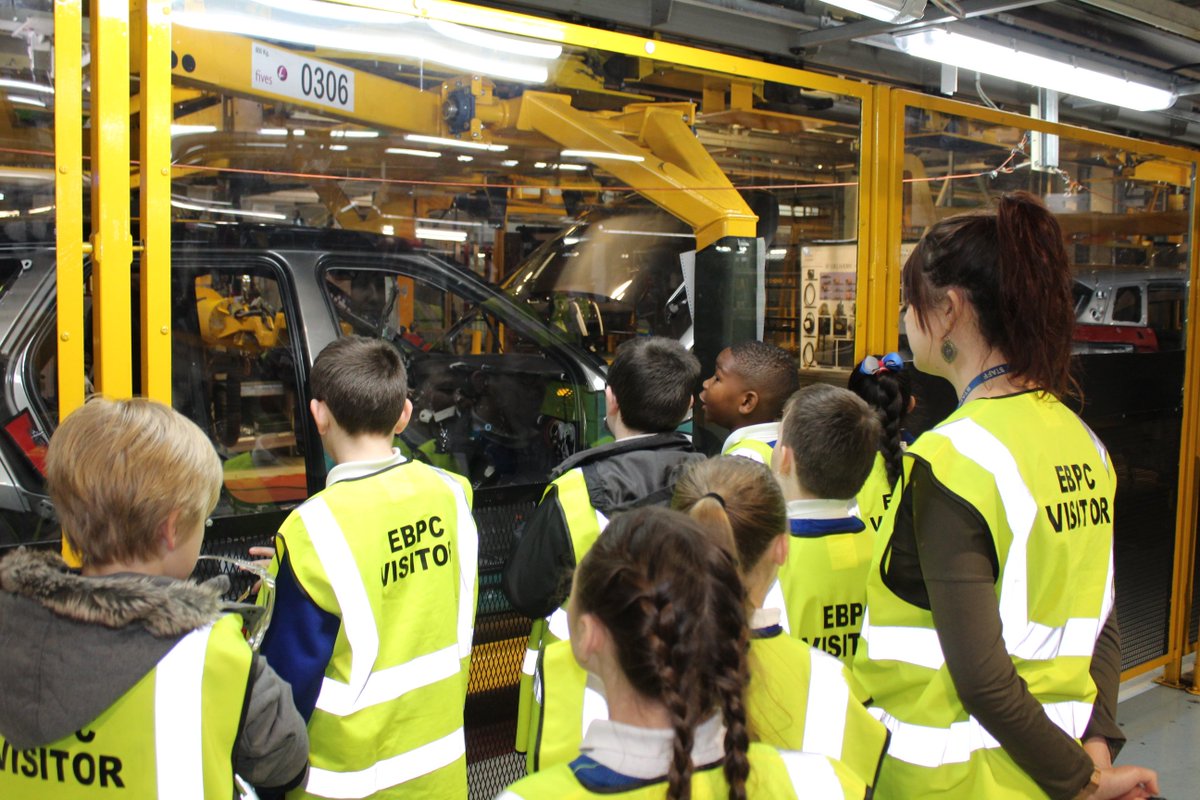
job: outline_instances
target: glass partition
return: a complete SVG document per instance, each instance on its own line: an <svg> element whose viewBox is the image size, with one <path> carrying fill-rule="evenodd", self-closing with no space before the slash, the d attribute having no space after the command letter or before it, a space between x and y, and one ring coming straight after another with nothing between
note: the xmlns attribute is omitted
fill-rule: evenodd
<svg viewBox="0 0 1200 800"><path fill-rule="evenodd" d="M1070 129L1046 128L1055 134L1040 132L1036 121L1005 114L990 122L965 112L954 114L941 104L929 109L918 101L904 108L903 174L900 264L929 225L948 216L987 207L1000 193L1023 189L1041 197L1060 221L1074 276L1076 373L1083 396L1075 407L1109 448L1118 478L1115 542L1118 610L1126 669L1162 658L1168 651L1188 314L1193 162L1146 144L1089 132L1071 135ZM914 434L932 425L952 410L956 401L946 381L918 375ZM900 347L907 347L905 331L899 330Z"/></svg>

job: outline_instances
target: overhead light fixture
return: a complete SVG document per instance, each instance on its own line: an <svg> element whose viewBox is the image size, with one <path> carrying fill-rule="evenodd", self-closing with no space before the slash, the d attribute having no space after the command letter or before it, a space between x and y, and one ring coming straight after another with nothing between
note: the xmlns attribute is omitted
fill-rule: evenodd
<svg viewBox="0 0 1200 800"><path fill-rule="evenodd" d="M508 150L508 145L468 141L417 134L408 134L403 138L407 141L451 147L456 147L465 149L482 150L497 152L502 152Z"/></svg>
<svg viewBox="0 0 1200 800"><path fill-rule="evenodd" d="M360 138L364 139L371 138L376 138L380 135L378 131L368 130L350 130L340 129L330 131L330 136L336 138Z"/></svg>
<svg viewBox="0 0 1200 800"><path fill-rule="evenodd" d="M1167 109L1175 103L1176 95L1167 89L1095 69L1086 68L1032 52L1033 47L1009 46L973 36L936 29L928 29L910 34L893 36L896 46L909 55L1031 85L1138 111L1154 111Z"/></svg>
<svg viewBox="0 0 1200 800"><path fill-rule="evenodd" d="M344 151L348 150L348 145L334 144L329 146L329 150L334 151Z"/></svg>
<svg viewBox="0 0 1200 800"><path fill-rule="evenodd" d="M385 153L390 154L403 155L428 158L439 158L443 155L440 152L402 148L386 148Z"/></svg>
<svg viewBox="0 0 1200 800"><path fill-rule="evenodd" d="M502 166L507 167L514 167L518 165L520 161L511 159L509 160L505 160L501 162Z"/></svg>
<svg viewBox="0 0 1200 800"><path fill-rule="evenodd" d="M17 90L50 94L54 94L55 91L52 85L45 85L32 82L13 79L0 79L0 88L17 89Z"/></svg>
<svg viewBox="0 0 1200 800"><path fill-rule="evenodd" d="M416 238L437 241L444 241L461 243L466 241L469 235L467 231L450 230L422 227L416 227L415 232Z"/></svg>
<svg viewBox="0 0 1200 800"><path fill-rule="evenodd" d="M575 150L568 149L561 151L560 156L565 157L582 158L596 160L615 160L633 162L642 162L646 159L640 155L601 151Z"/></svg>
<svg viewBox="0 0 1200 800"><path fill-rule="evenodd" d="M286 220L288 216L278 213L216 207L184 202L172 199L171 206L181 209L243 217L279 220Z"/></svg>
<svg viewBox="0 0 1200 800"><path fill-rule="evenodd" d="M923 17L926 5L926 0L824 0L825 3L864 16L881 21L896 24L903 24L919 20Z"/></svg>
<svg viewBox="0 0 1200 800"><path fill-rule="evenodd" d="M461 154L456 157L459 162L470 162L474 160L474 157L469 155L461 155Z"/></svg>
<svg viewBox="0 0 1200 800"><path fill-rule="evenodd" d="M462 220L445 218L424 218L418 217L414 219L418 223L424 223L436 225L452 225L470 227L482 227L483 223L475 221Z"/></svg>

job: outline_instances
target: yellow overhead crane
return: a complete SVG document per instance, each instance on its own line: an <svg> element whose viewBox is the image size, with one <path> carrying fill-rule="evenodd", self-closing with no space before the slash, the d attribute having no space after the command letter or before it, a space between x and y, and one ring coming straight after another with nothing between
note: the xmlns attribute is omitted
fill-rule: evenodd
<svg viewBox="0 0 1200 800"><path fill-rule="evenodd" d="M369 126L482 143L503 142L506 135L537 134L563 148L595 152L594 164L694 228L699 250L727 236L755 238L757 218L693 133L696 110L692 103L632 103L619 112L578 110L567 95L530 90L515 98L496 98L492 82L476 75L443 82L436 90L426 90L240 35L173 26L173 75L178 81L216 88L235 95L284 102ZM288 73L285 64L302 65L310 77L307 87L301 86L299 76ZM311 75L334 76L317 90ZM280 64L273 73L262 68L263 63Z"/></svg>

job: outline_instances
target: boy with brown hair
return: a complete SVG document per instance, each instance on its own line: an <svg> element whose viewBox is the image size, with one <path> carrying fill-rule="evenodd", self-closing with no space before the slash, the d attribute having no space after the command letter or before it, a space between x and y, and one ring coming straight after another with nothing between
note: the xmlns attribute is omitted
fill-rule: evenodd
<svg viewBox="0 0 1200 800"><path fill-rule="evenodd" d="M325 450L335 462L323 489L291 513L278 532L272 569L277 575L275 618L262 647L266 657L293 686L298 708L308 721L312 767L301 797L466 797L467 787L463 717L477 593L477 529L471 514L471 488L460 476L405 458L393 445L393 436L403 430L412 412L404 364L396 349L384 341L349 335L323 348L311 369L311 411Z"/></svg>
<svg viewBox="0 0 1200 800"><path fill-rule="evenodd" d="M20 549L0 563L0 685L0 796L30 798L102 795L122 788L130 798L203 798L235 796L235 772L266 795L299 785L305 775L308 742L303 722L292 703L290 689L244 641L240 616L221 614L224 576L199 585L186 580L197 562L207 518L217 502L222 483L220 461L203 431L169 407L144 399L110 401L96 397L68 416L51 439L47 455L47 485L67 541L82 559L82 574L73 574L55 553Z"/></svg>
<svg viewBox="0 0 1200 800"><path fill-rule="evenodd" d="M722 455L740 455L770 466L772 449L778 439L780 419L785 402L799 389L799 374L794 356L777 346L754 340L736 344L721 351L716 360L714 374L705 381L700 396L706 420L730 431L722 449Z"/></svg>
<svg viewBox="0 0 1200 800"><path fill-rule="evenodd" d="M858 645L865 607L866 579L874 543L874 534L854 512L855 497L871 471L882 428L877 413L860 398L849 390L817 383L799 390L785 406L771 466L787 501L791 537L789 553L765 605L785 610L782 623L790 634L850 665Z"/></svg>

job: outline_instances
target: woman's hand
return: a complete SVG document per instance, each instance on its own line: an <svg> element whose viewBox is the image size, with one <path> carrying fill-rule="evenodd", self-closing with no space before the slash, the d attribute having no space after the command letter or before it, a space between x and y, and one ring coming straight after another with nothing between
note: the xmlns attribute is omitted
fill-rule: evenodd
<svg viewBox="0 0 1200 800"><path fill-rule="evenodd" d="M1135 800L1139 798L1150 798L1158 795L1159 790L1156 771L1142 767L1130 765L1117 767L1100 768L1100 787L1096 792L1089 796L1089 800Z"/></svg>

